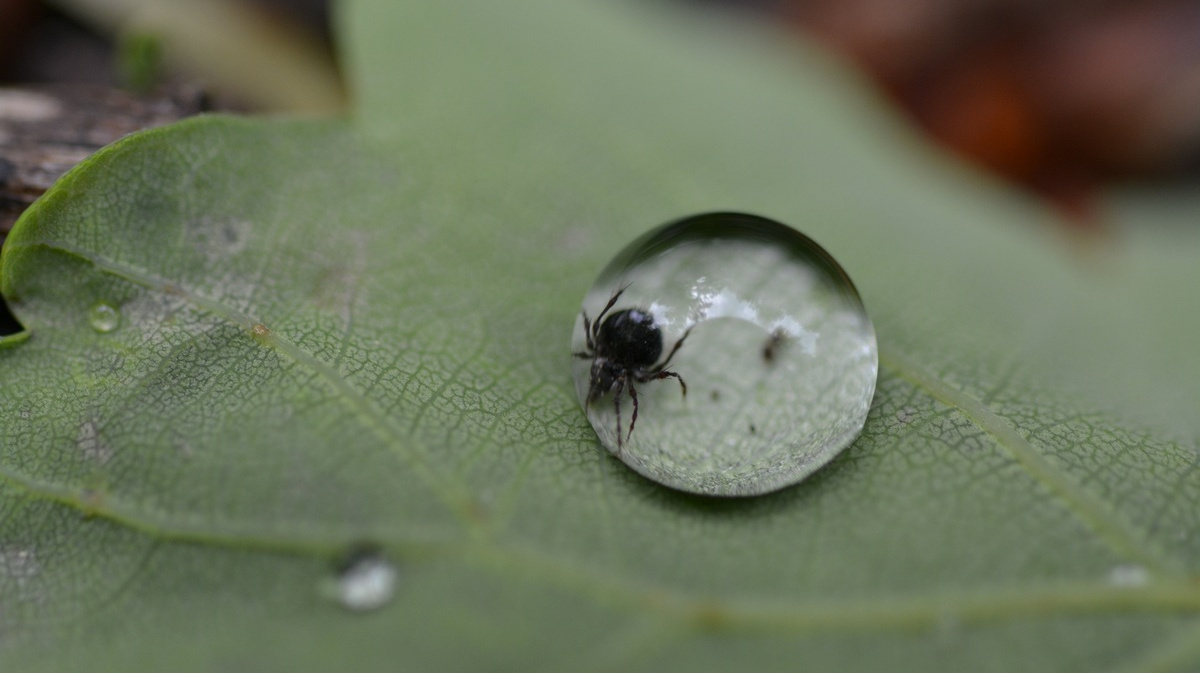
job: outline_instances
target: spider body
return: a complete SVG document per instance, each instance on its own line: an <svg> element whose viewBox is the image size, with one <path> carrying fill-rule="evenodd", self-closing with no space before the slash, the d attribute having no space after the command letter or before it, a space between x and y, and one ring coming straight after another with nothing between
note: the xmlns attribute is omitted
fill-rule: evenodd
<svg viewBox="0 0 1200 673"><path fill-rule="evenodd" d="M610 299L593 323L586 312L582 312L587 343L586 351L574 353L576 358L592 359L586 407L607 394L612 393L617 421L617 438L618 452L632 434L638 415L638 399L635 384L674 377L680 383L682 394L686 397L687 385L678 373L665 369L686 338L691 328L675 343L665 360L658 362L663 352L663 334L649 312L639 308L622 309L608 314L626 288L621 288ZM629 428L623 440L621 424L621 397L626 388L633 403L633 409Z"/></svg>

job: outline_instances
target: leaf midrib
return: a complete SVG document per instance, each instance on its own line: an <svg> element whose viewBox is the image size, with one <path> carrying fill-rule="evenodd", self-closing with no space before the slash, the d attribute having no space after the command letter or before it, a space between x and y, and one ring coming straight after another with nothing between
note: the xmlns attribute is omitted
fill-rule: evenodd
<svg viewBox="0 0 1200 673"><path fill-rule="evenodd" d="M1200 612L1200 586L1183 577L1153 577L1141 585L1125 586L1103 579L1010 584L979 590L925 595L780 601L699 596L672 588L642 584L579 563L576 559L563 559L525 544L518 548L492 539L451 539L394 532L376 537L404 556L400 561L432 557L444 559L451 556L479 570L526 578L587 598L602 607L639 614L652 614L698 631L720 630L786 634L847 633L882 631L912 632L934 629L949 621L965 625L1070 615L1138 612L1162 614ZM189 524L172 513L152 516L141 506L115 498L30 480L0 469L0 476L35 498L53 501L129 528L162 542L173 542L335 559L350 542L336 528L307 524L280 537L278 528L213 531L211 526Z"/></svg>

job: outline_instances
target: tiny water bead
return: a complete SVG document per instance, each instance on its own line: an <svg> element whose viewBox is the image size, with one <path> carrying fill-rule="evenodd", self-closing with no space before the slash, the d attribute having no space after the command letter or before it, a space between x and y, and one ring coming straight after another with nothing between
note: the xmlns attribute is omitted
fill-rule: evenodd
<svg viewBox="0 0 1200 673"><path fill-rule="evenodd" d="M709 213L665 224L631 243L612 260L586 294L572 338L573 374L578 399L604 447L640 474L672 488L705 495L744 496L767 493L801 481L850 444L863 428L875 389L878 359L874 330L851 280L837 262L813 240L779 222L742 213Z"/></svg>
<svg viewBox="0 0 1200 673"><path fill-rule="evenodd" d="M108 333L113 331L119 327L121 319L121 315L118 309L112 305L106 302L101 301L96 303L89 309L88 316L89 323L94 330L99 333Z"/></svg>
<svg viewBox="0 0 1200 673"><path fill-rule="evenodd" d="M389 603L394 596L398 572L395 566L380 552L372 548L363 548L352 551L338 566L336 576L323 591L328 594L348 610L359 612L372 611L383 607Z"/></svg>

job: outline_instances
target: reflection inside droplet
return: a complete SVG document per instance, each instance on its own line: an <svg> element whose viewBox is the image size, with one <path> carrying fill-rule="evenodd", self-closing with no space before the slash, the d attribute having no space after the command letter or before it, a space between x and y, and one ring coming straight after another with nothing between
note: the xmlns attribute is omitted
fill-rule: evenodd
<svg viewBox="0 0 1200 673"><path fill-rule="evenodd" d="M88 319L91 326L97 333L108 333L113 331L120 326L121 315L118 309L109 303L101 301L94 304L90 309L88 315Z"/></svg>
<svg viewBox="0 0 1200 673"><path fill-rule="evenodd" d="M746 214L716 213L687 218L656 229L631 244L609 264L586 295L572 340L576 392L604 446L639 473L673 488L708 495L756 495L794 484L826 463L853 440L862 429L873 395L877 372L877 352L873 328L851 281L834 259L812 240L778 222ZM703 397L683 395L686 384Z"/></svg>

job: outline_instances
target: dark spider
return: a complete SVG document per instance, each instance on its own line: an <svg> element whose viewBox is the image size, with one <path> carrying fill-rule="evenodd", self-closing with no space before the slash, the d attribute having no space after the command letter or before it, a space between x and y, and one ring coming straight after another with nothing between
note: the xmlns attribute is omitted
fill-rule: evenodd
<svg viewBox="0 0 1200 673"><path fill-rule="evenodd" d="M587 350L572 354L578 358L593 358L586 407L590 408L591 403L607 393L614 392L614 407L617 418L617 444L619 453L623 444L621 428L620 404L621 394L627 387L633 403L633 413L625 441L631 436L638 416L638 398L634 383L645 383L656 379L675 378L679 382L684 398L687 392L686 384L680 374L664 369L690 333L690 327L674 345L664 361L656 365L663 351L662 333L649 312L638 308L622 309L605 317L626 288L622 287L610 299L593 323L588 317L586 310L582 311Z"/></svg>

